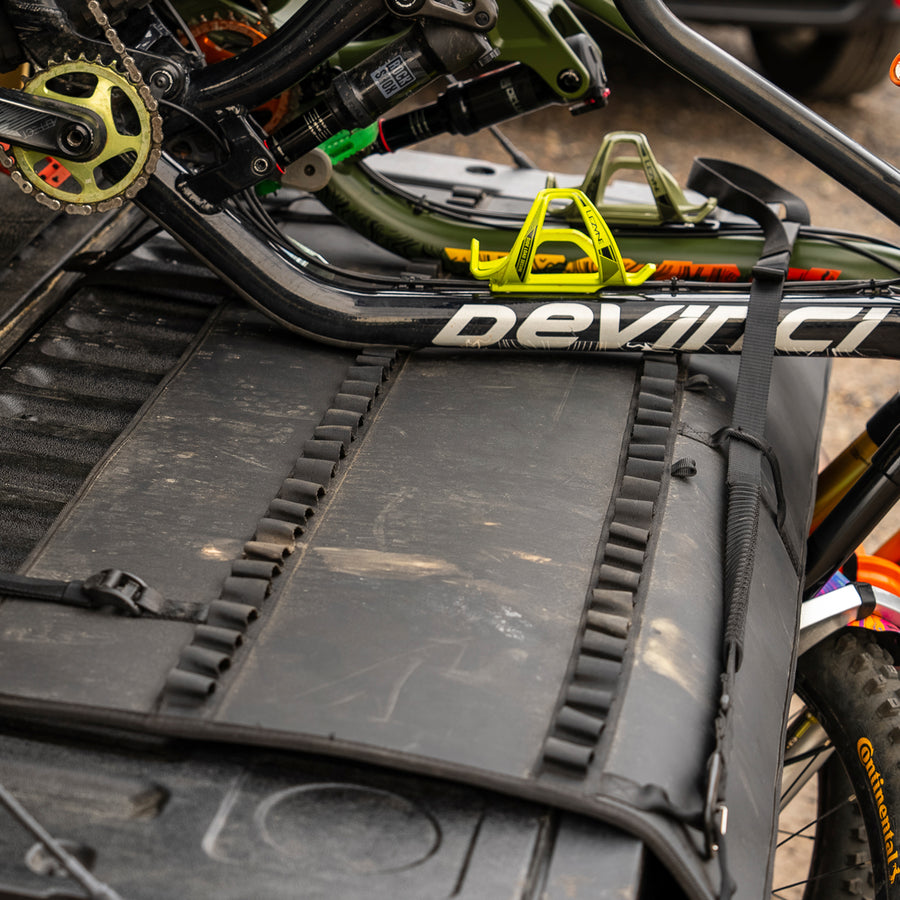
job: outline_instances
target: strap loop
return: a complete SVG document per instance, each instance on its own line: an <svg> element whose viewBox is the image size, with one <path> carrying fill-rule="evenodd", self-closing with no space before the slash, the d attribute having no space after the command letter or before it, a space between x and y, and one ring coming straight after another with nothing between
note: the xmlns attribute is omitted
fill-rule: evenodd
<svg viewBox="0 0 900 900"><path fill-rule="evenodd" d="M718 447L725 445L731 439L737 440L759 451L768 462L772 475L776 498L776 523L780 533L782 531L786 517L786 505L784 496L783 481L779 461L773 447L766 441L740 428L726 426L714 433L711 438L712 445Z"/></svg>

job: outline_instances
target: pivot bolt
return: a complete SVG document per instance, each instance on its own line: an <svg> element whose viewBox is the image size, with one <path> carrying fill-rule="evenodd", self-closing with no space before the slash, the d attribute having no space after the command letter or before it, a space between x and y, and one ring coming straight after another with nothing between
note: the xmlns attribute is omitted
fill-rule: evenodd
<svg viewBox="0 0 900 900"><path fill-rule="evenodd" d="M407 15L417 11L425 5L425 0L389 0L389 5L395 12Z"/></svg>
<svg viewBox="0 0 900 900"><path fill-rule="evenodd" d="M480 11L476 13L474 19L476 24L480 27L486 27L490 21L490 17L488 13L484 11Z"/></svg>
<svg viewBox="0 0 900 900"><path fill-rule="evenodd" d="M151 86L157 90L161 96L165 96L173 89L175 82L171 73L165 69L158 69L151 73L149 80Z"/></svg>
<svg viewBox="0 0 900 900"><path fill-rule="evenodd" d="M258 157L252 161L251 166L253 173L259 176L266 174L269 170L269 161L262 157Z"/></svg>
<svg viewBox="0 0 900 900"><path fill-rule="evenodd" d="M571 93L576 91L581 87L582 79L579 73L573 69L561 70L557 77L557 84L564 92Z"/></svg>

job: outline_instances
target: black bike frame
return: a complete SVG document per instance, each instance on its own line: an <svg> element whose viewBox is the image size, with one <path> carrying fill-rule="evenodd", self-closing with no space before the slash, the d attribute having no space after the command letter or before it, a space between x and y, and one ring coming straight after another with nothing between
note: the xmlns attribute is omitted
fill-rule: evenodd
<svg viewBox="0 0 900 900"><path fill-rule="evenodd" d="M864 148L825 120L707 40L676 18L660 0L615 0L616 6L637 38L663 62L800 154L895 222L900 223L900 171Z"/></svg>
<svg viewBox="0 0 900 900"><path fill-rule="evenodd" d="M230 210L205 215L183 197L176 185L184 170L174 161L164 156L156 175L138 197L139 204L253 304L290 329L326 343L414 348L428 346L583 351L612 350L651 350L738 353L749 296L747 289L713 290L692 285L688 294L650 284L634 291L609 289L597 294L506 294L463 282L384 283L336 272L278 242L251 218ZM888 216L900 222L900 173L674 18L659 0L618 0L618 5L635 34L663 60L798 151ZM783 354L900 357L900 308L891 293L838 285L787 290L781 308L776 351ZM295 16L284 30L240 58L199 72L193 87L210 104L217 95L233 98L247 72L258 71L268 79L266 91L283 82L293 65L275 59L301 43L301 23L335 21L352 6L374 18L381 1L367 0L329 9L319 2L306 19ZM347 39L348 29L341 27L325 41L316 56L322 58ZM309 54L297 67L309 66Z"/></svg>
<svg viewBox="0 0 900 900"><path fill-rule="evenodd" d="M279 242L254 221L227 210L209 215L200 212L175 187L184 170L165 155L151 181L136 201L245 298L291 330L327 343L415 348L430 346L581 351L640 350L739 353L749 294L747 288L671 291L662 283L645 285L639 289L609 289L601 294L505 294L471 282L375 281L332 269ZM788 294L781 306L777 351L789 355L850 355L900 358L900 305L890 294L842 288L839 282Z"/></svg>
<svg viewBox="0 0 900 900"><path fill-rule="evenodd" d="M183 105L195 110L211 111L237 105L252 109L291 87L316 66L323 62L387 14L384 0L320 0L306 4L269 38L235 57L193 73Z"/></svg>

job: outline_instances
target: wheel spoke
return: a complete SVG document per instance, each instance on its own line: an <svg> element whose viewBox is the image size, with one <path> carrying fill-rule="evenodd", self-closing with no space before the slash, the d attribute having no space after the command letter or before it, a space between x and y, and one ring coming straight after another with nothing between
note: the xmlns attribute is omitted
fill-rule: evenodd
<svg viewBox="0 0 900 900"><path fill-rule="evenodd" d="M772 889L772 896L779 896L778 892L801 886L846 872L861 868L869 864L871 858L866 857L858 862L826 872L820 873L811 877L804 879Z"/></svg>
<svg viewBox="0 0 900 900"><path fill-rule="evenodd" d="M785 787L783 781L780 805L781 810L786 808L805 787L810 780L817 774L833 752L833 746L829 744L805 752L785 761L783 777L786 775L794 779ZM806 763L798 772L789 771L788 767L797 767L801 763Z"/></svg>
<svg viewBox="0 0 900 900"><path fill-rule="evenodd" d="M814 765L815 760L818 755L817 751L810 760L808 760L799 773L794 774L793 779L783 792L783 798L789 795L817 771ZM785 770L788 764L786 761ZM791 761L792 766L795 761Z"/></svg>
<svg viewBox="0 0 900 900"><path fill-rule="evenodd" d="M848 804L856 802L855 795L850 795L849 797L809 822L799 829L791 833L776 845L776 849L795 837L803 836L803 833L813 826L817 825L829 817Z"/></svg>
<svg viewBox="0 0 900 900"><path fill-rule="evenodd" d="M800 838L806 840L814 840L814 835L808 835L801 833L806 829L801 829L800 831L790 832L786 829L779 828L776 833L779 835L787 835L787 840ZM781 846L780 842L777 846Z"/></svg>

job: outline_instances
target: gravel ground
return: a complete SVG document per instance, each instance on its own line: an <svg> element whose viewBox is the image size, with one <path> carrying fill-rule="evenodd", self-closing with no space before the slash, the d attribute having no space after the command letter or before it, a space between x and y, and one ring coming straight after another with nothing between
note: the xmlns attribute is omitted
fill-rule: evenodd
<svg viewBox="0 0 900 900"><path fill-rule="evenodd" d="M900 243L900 228L790 149L627 42L610 35L610 40L601 40L612 93L608 108L573 119L564 109L546 110L503 126L504 132L540 165L556 171L584 171L605 133L614 130L639 130L647 135L658 161L684 183L696 155L722 158L755 168L803 198L810 208L813 223L871 235ZM861 431L871 413L897 390L897 362L876 360L837 360L834 364L822 459L830 459ZM870 92L841 103L815 103L814 110L863 145L894 164L900 164L900 148L894 138L893 125L900 120L900 91L888 78L889 59L885 61L884 83ZM424 145L441 151L483 156L507 163L502 149L486 135L469 138L450 138ZM706 35L752 66L754 60L748 37L741 29L720 27L704 29ZM866 546L870 552L900 524L900 515L881 527Z"/></svg>

